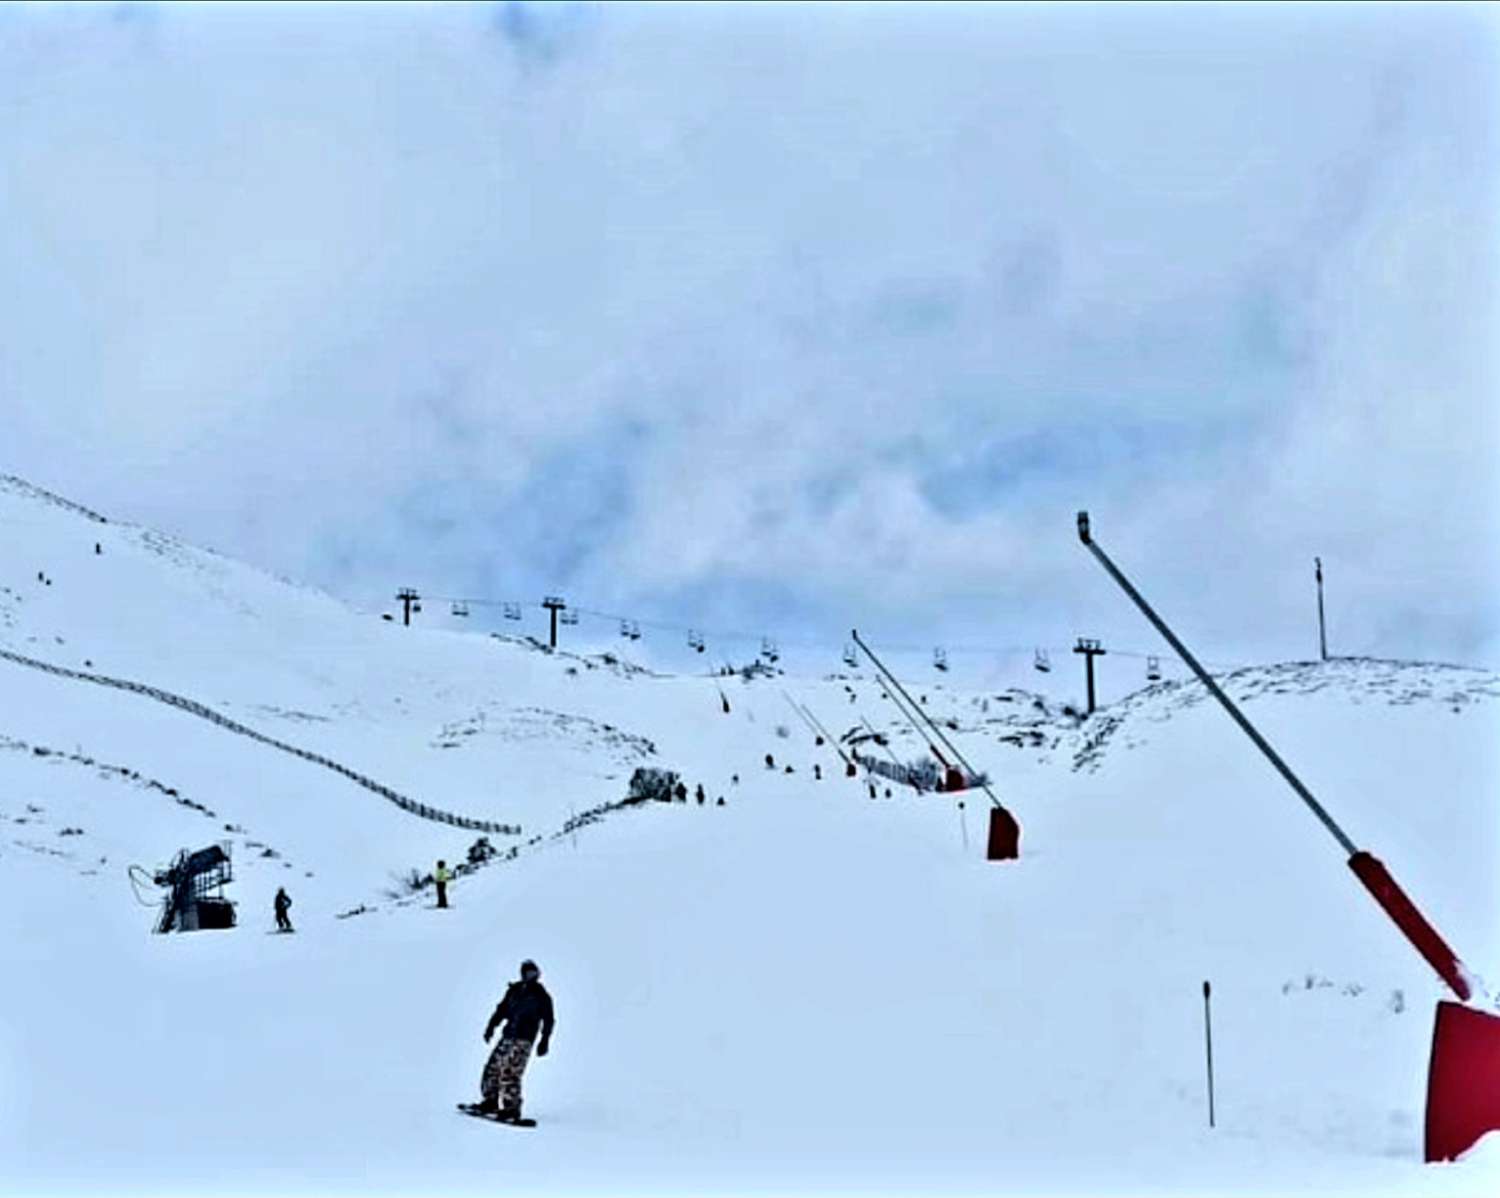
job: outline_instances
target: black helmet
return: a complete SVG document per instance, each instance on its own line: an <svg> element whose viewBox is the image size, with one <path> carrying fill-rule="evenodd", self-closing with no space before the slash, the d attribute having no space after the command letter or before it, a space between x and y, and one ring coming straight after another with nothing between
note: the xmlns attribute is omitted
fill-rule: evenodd
<svg viewBox="0 0 1500 1198"><path fill-rule="evenodd" d="M529 971L532 979L540 976L540 970L534 961L527 959L520 963L519 972L522 979L527 979Z"/></svg>

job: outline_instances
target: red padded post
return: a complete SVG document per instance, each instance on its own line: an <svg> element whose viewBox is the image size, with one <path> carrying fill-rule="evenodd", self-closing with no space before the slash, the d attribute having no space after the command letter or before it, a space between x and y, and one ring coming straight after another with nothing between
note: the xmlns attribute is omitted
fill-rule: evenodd
<svg viewBox="0 0 1500 1198"><path fill-rule="evenodd" d="M1366 888L1410 942L1460 999L1467 1000L1471 997L1471 988L1463 966L1456 955L1390 875L1385 866L1368 852L1360 850L1347 859L1349 866Z"/></svg>

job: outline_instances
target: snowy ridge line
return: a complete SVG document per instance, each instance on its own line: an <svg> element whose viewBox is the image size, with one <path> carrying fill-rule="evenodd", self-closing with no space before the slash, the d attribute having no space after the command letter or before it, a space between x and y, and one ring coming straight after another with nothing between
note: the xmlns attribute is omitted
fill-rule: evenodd
<svg viewBox="0 0 1500 1198"><path fill-rule="evenodd" d="M1302 661L1247 667L1222 675L1223 690L1242 705L1272 696L1308 696L1331 687L1342 688L1352 703L1359 704L1363 698L1393 706L1408 706L1421 702L1441 704L1456 713L1470 704L1500 697L1500 678L1484 668L1456 664L1358 657L1340 657L1322 661ZM1071 768L1096 772L1113 738L1129 721L1143 717L1157 722L1167 713L1189 709L1210 701L1209 692L1194 679L1157 682L1098 712L1098 720L1086 730Z"/></svg>
<svg viewBox="0 0 1500 1198"><path fill-rule="evenodd" d="M48 491L17 476L6 474L0 474L0 487L33 497L83 516L96 523L109 524L108 518L79 504Z"/></svg>
<svg viewBox="0 0 1500 1198"><path fill-rule="evenodd" d="M521 826L474 819L438 809L412 799L323 755L308 751L266 735L228 718L200 703L145 684L69 669L0 648L0 659L58 676L143 695L218 725L229 731L330 769L358 785L379 795L406 811L422 818L460 828L503 835L521 835Z"/></svg>

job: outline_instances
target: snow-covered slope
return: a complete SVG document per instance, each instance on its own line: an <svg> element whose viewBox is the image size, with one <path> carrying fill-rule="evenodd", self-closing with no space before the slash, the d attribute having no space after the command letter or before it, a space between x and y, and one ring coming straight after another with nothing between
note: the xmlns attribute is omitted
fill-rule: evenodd
<svg viewBox="0 0 1500 1198"><path fill-rule="evenodd" d="M1083 720L1024 692L924 687L929 706L1024 824L1022 861L985 863L981 796L869 796L792 715L784 689L839 735L867 718L905 759L921 751L867 673L721 680L640 672L596 655L545 654L522 641L406 628L149 531L113 524L13 480L0 486L0 710L0 937L9 947L0 1019L0 1192L404 1192L841 1191L1486 1193L1500 1184L1493 1155L1441 1169L1420 1166L1421 1106L1435 979L1360 889L1331 841L1196 684L1163 683ZM1343 661L1242 670L1225 683L1356 840L1386 862L1475 968L1500 978L1494 674L1416 663ZM529 1136L460 1119L450 1105L475 1090L487 1012L523 955L538 958L560 1007L554 1053L527 1074L528 1104L543 1126ZM153 938L123 871L217 839L232 843L242 926L228 933ZM448 912L398 888L393 875L464 857L478 833L435 816L521 826L490 837L501 859L460 879ZM577 815L617 802L637 764L676 768L710 803L631 806L569 831ZM1201 981L1212 980L1219 1128L1206 1129ZM277 884L292 891L298 937L263 936Z"/></svg>

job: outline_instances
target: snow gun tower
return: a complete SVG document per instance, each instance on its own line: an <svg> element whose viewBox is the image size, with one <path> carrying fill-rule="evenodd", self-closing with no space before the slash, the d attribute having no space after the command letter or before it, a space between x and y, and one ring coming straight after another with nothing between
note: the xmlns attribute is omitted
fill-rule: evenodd
<svg viewBox="0 0 1500 1198"><path fill-rule="evenodd" d="M983 790L991 802L986 859L995 861L1019 859L1021 828L1014 815L1001 804L991 788L986 775L973 768L939 725L910 694L855 630L850 630L853 641L876 669L896 707L920 737L926 740L928 749L942 769L940 775L935 772L931 783L934 789L946 792L957 792L976 787ZM905 782L923 789L918 780L909 773L904 776ZM873 771L871 760L856 757L857 761ZM936 747L939 742L949 751L947 757Z"/></svg>
<svg viewBox="0 0 1500 1198"><path fill-rule="evenodd" d="M222 894L223 886L233 880L228 846L215 844L195 852L181 851L170 866L152 875L152 883L167 890L163 899L161 914L154 931L160 933L230 928L235 925L234 904Z"/></svg>
<svg viewBox="0 0 1500 1198"><path fill-rule="evenodd" d="M1430 1058L1425 1128L1425 1160L1432 1163L1456 1159L1490 1131L1500 1130L1500 1017L1476 1007L1493 999L1398 884L1381 861L1365 850L1359 849L1094 540L1087 511L1078 512L1077 525L1080 540L1280 774L1339 845L1351 871L1404 936L1460 1001L1441 1000L1437 1004Z"/></svg>

